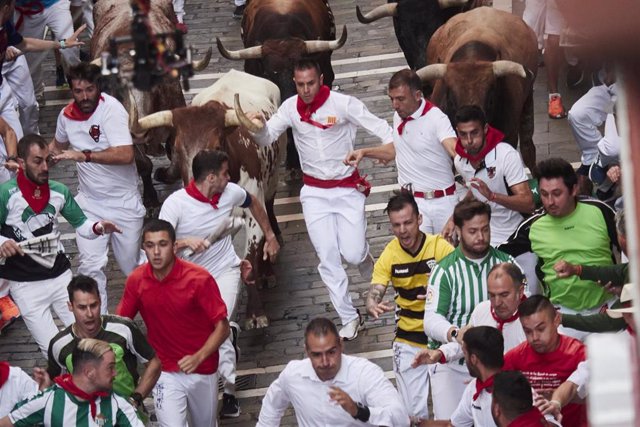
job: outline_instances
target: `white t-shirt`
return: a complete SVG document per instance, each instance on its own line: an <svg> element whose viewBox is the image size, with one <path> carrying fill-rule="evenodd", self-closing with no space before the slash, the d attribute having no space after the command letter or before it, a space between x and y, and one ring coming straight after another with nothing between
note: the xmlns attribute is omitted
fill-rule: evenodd
<svg viewBox="0 0 640 427"><path fill-rule="evenodd" d="M451 424L456 427L471 427L475 426L492 427L496 426L491 412L492 394L483 389L476 400L473 400L473 396L476 392L476 385L477 379L475 378L466 386L460 402L451 417Z"/></svg>
<svg viewBox="0 0 640 427"><path fill-rule="evenodd" d="M128 114L124 107L115 98L103 93L102 98L93 114L85 121L72 120L64 116L64 109L58 116L55 138L58 142L63 143L69 142L72 150L98 152L114 147L132 145L132 140L128 125ZM77 162L79 188L79 192L89 198L101 201L108 200L120 200L129 198L133 196L139 197L138 185L139 179L135 163L124 165L110 165L93 163Z"/></svg>
<svg viewBox="0 0 640 427"><path fill-rule="evenodd" d="M169 196L163 204L159 215L160 219L170 222L176 230L177 239L195 237L203 239L218 228L221 220L230 216L235 207L245 206L249 195L243 188L233 183L228 183L218 202L218 209L214 209L209 203L199 201L187 194L185 189L178 190ZM227 236L212 244L206 251L191 256L187 260L206 268L215 279L229 267L239 265L240 261L234 249L231 236Z"/></svg>
<svg viewBox="0 0 640 427"><path fill-rule="evenodd" d="M296 107L298 96L296 95L287 99L270 119L262 130L255 135L255 139L258 144L263 146L271 144L288 128L292 128L296 148L299 154L302 171L310 176L324 180L342 179L352 175L354 167L344 165L343 161L346 156L353 148L358 126L363 127L368 133L381 139L383 143L392 141L391 130L387 122L371 114L364 104L354 97L332 91L326 102L312 115L311 119L324 125L333 124L329 129L322 129L306 122L302 122Z"/></svg>
<svg viewBox="0 0 640 427"><path fill-rule="evenodd" d="M456 155L454 162L457 170L467 183L474 177L483 180L494 193L506 195L509 188L517 184L527 181L524 165L519 153L507 143L501 142L485 156L485 167L476 172L468 160ZM488 203L491 208L491 244L495 246L506 241L509 236L514 232L523 219L520 213L493 202L489 201L476 190L472 189L473 194L476 199Z"/></svg>
<svg viewBox="0 0 640 427"><path fill-rule="evenodd" d="M452 159L441 142L448 138L455 138L456 136L449 119L440 109L434 106L423 116L421 115L425 106L425 100L423 100L419 108L412 114L413 120L406 122L401 136L398 132L398 127L402 121L398 114L394 112L393 121L393 139L396 152L396 162L398 173L398 181L400 185L412 184L414 191L443 190L454 184L454 176L452 170Z"/></svg>
<svg viewBox="0 0 640 427"><path fill-rule="evenodd" d="M9 372L9 376L5 384L0 389L0 418L8 415L17 403L38 393L38 384L20 368L11 366Z"/></svg>

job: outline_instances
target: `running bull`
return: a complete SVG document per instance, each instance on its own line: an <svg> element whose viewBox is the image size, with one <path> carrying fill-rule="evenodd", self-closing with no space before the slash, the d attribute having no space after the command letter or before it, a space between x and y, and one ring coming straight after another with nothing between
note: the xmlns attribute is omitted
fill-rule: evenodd
<svg viewBox="0 0 640 427"><path fill-rule="evenodd" d="M192 177L191 168L193 157L202 149L221 149L228 152L231 181L236 182L264 203L274 231L279 237L280 233L273 211L273 205L278 179L278 167L283 137L269 147L258 147L244 127L240 126L233 107L234 93L239 92L243 102L268 117L275 113L280 104L280 92L276 85L267 80L232 69L212 85L195 96L190 106L157 112L138 120L139 126L146 130L162 127L171 127L175 132L174 152L167 173L181 176L185 187ZM252 264L256 281L273 277L270 263L262 262L264 241L264 234L247 208L243 213L247 218L245 222L246 239L245 256ZM244 328L263 327L269 325L255 285L249 285L248 289L247 320Z"/></svg>

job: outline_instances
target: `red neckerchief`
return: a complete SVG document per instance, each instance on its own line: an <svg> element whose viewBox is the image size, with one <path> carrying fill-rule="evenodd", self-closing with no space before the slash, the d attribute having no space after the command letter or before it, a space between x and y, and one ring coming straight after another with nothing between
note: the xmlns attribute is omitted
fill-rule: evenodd
<svg viewBox="0 0 640 427"><path fill-rule="evenodd" d="M16 177L18 186L24 198L33 211L38 215L47 206L50 196L50 190L48 182L42 185L38 185L26 177L24 171L20 168Z"/></svg>
<svg viewBox="0 0 640 427"><path fill-rule="evenodd" d="M499 130L489 126L485 139L485 145L479 153L475 155L471 155L465 151L462 145L460 138L457 138L455 149L456 153L461 157L471 162L476 162L482 159L501 142L502 142L504 138L504 134Z"/></svg>
<svg viewBox="0 0 640 427"><path fill-rule="evenodd" d="M92 418L95 418L97 410L95 401L98 397L103 398L109 396L109 392L99 391L88 393L82 390L73 382L73 378L71 374L65 374L55 378L54 382L67 392L78 398L88 401L90 404L90 409Z"/></svg>
<svg viewBox="0 0 640 427"><path fill-rule="evenodd" d="M490 376L486 381L480 381L477 377L476 380L476 390L473 396L473 400L475 401L479 396L482 391L486 389L489 393L492 391L494 380L494 375Z"/></svg>
<svg viewBox="0 0 640 427"><path fill-rule="evenodd" d="M95 111L95 110L90 113L85 113L80 109L78 105L75 101L71 101L64 109L63 112L64 116L72 120L77 121L85 121L89 119ZM98 102L104 101L104 97L100 95L100 101Z"/></svg>
<svg viewBox="0 0 640 427"><path fill-rule="evenodd" d="M494 320L498 323L497 328L500 332L502 332L505 324L508 323L512 322L518 319L519 318L519 314L518 310L510 317L504 320L500 319L496 314L492 306L490 306L490 312ZM524 294L521 299L521 303L526 300L526 296Z"/></svg>
<svg viewBox="0 0 640 427"><path fill-rule="evenodd" d="M188 185L185 189L188 195L201 202L210 204L214 209L218 209L218 204L222 193L217 193L213 195L211 199L206 198L198 189L195 184L195 182L192 178Z"/></svg>
<svg viewBox="0 0 640 427"><path fill-rule="evenodd" d="M10 366L8 362L0 362L0 389L5 384L8 379L10 371Z"/></svg>
<svg viewBox="0 0 640 427"><path fill-rule="evenodd" d="M397 129L399 135L402 135L405 126L407 122L414 120L414 117L410 116L400 120L402 121L399 125ZM425 99L425 106L421 114L420 113L420 117L424 116L434 105Z"/></svg>
<svg viewBox="0 0 640 427"><path fill-rule="evenodd" d="M28 16L28 17L36 15L42 13L44 10L44 6L42 2L35 0L37 1L32 1L25 4L21 6L16 5L15 9L20 15L17 22L15 26L16 31L19 31L21 27L24 20L24 16Z"/></svg>
<svg viewBox="0 0 640 427"><path fill-rule="evenodd" d="M300 115L300 120L322 129L328 129L333 125L325 125L311 119L311 116L328 100L330 93L330 87L323 85L310 104L305 104L299 95L297 99L297 110Z"/></svg>
<svg viewBox="0 0 640 427"><path fill-rule="evenodd" d="M629 325L628 324L626 329L629 334L633 336L636 336L636 331Z"/></svg>
<svg viewBox="0 0 640 427"><path fill-rule="evenodd" d="M530 410L519 416L510 423L507 427L523 427L544 426L548 425L542 413L538 409L537 407L533 406Z"/></svg>

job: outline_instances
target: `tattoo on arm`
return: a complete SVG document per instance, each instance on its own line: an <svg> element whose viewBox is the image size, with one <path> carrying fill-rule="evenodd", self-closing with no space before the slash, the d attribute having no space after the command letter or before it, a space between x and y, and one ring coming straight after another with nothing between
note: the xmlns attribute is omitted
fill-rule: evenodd
<svg viewBox="0 0 640 427"><path fill-rule="evenodd" d="M382 300L384 296L386 291L386 287L382 285L378 284L372 284L370 287L369 294L368 298L369 298L377 304L379 304Z"/></svg>

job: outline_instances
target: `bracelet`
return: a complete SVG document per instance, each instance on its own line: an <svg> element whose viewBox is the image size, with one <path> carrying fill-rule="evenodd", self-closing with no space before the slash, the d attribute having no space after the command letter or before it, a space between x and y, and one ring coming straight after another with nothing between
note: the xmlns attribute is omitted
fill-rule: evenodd
<svg viewBox="0 0 640 427"><path fill-rule="evenodd" d="M562 403L557 400L549 400L549 403L555 404L558 408L560 411L562 408Z"/></svg>
<svg viewBox="0 0 640 427"><path fill-rule="evenodd" d="M581 277L583 270L583 269L582 265L576 265L576 275L579 277Z"/></svg>
<svg viewBox="0 0 640 427"><path fill-rule="evenodd" d="M59 48L60 50L65 49L67 48L66 43L66 39L63 39L59 40L59 46L60 46Z"/></svg>

